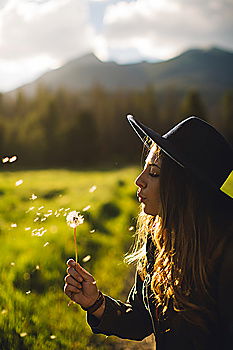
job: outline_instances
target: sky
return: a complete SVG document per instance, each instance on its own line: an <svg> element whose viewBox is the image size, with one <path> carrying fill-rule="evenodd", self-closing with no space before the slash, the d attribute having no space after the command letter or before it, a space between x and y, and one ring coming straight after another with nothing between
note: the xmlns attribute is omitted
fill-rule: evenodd
<svg viewBox="0 0 233 350"><path fill-rule="evenodd" d="M209 48L213 46L233 51L233 0L227 0L0 0L0 92L9 91L35 79L46 71L57 68L72 59L92 52L102 61L114 60L121 64L146 60L152 61L169 59L191 48Z"/></svg>

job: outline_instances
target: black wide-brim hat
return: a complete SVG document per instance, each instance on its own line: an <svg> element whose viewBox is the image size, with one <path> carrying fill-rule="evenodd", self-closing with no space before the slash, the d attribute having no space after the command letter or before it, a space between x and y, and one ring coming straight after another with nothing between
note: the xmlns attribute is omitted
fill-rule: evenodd
<svg viewBox="0 0 233 350"><path fill-rule="evenodd" d="M219 132L213 127L202 119L192 116L182 121L162 136L150 128L135 120L133 116L129 115L127 117L130 124L148 148L149 144L146 138L148 138L157 144L163 151L167 155L182 167L191 171L194 176L203 181L209 186L218 191L221 191L228 196L233 198L233 150L231 146Z"/></svg>

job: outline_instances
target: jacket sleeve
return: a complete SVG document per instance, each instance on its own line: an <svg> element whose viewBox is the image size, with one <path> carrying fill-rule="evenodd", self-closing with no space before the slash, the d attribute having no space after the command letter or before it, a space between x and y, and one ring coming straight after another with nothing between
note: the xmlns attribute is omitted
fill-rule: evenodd
<svg viewBox="0 0 233 350"><path fill-rule="evenodd" d="M105 296L106 301L106 305L104 313L101 319L99 320L92 315L87 314L87 320L94 334L114 335L121 338L135 340L141 340L150 335L153 331L150 315L143 302L142 289L142 281L139 275L137 273L134 285L130 292L126 303L114 299L108 296Z"/></svg>

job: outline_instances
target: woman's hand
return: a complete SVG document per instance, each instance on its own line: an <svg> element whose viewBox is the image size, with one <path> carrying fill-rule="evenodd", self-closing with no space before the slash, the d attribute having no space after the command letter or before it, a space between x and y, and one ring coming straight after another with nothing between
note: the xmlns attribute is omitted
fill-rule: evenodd
<svg viewBox="0 0 233 350"><path fill-rule="evenodd" d="M99 294L99 291L97 287L96 282L93 276L87 271L72 259L69 259L67 262L68 267L67 271L68 275L64 278L66 283L64 287L64 291L67 296L73 301L78 304L82 307L87 308L93 305L97 299Z"/></svg>

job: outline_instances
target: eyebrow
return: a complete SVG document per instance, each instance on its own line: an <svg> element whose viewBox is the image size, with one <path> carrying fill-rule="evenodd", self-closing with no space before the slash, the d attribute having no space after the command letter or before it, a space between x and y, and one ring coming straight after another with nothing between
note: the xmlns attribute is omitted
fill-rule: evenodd
<svg viewBox="0 0 233 350"><path fill-rule="evenodd" d="M155 166L159 169L162 169L155 163L148 163L149 166Z"/></svg>

